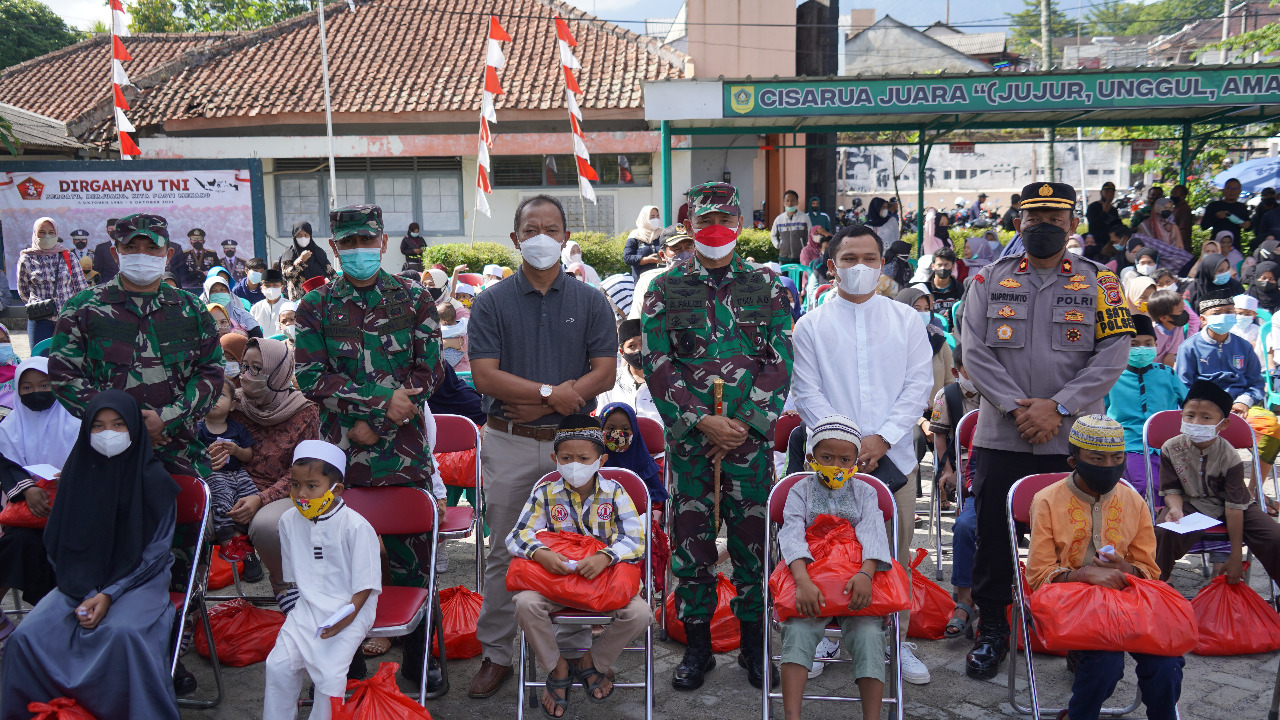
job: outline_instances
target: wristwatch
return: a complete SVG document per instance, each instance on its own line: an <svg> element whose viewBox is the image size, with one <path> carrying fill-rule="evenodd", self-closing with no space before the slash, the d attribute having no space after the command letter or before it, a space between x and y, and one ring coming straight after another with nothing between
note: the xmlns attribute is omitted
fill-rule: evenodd
<svg viewBox="0 0 1280 720"><path fill-rule="evenodd" d="M1057 412L1061 415L1065 417L1069 417L1071 415L1070 411L1066 408L1059 402L1056 407Z"/></svg>
<svg viewBox="0 0 1280 720"><path fill-rule="evenodd" d="M544 406L548 405L548 401L553 392L552 386L548 384L542 384L539 391L542 399L542 403Z"/></svg>

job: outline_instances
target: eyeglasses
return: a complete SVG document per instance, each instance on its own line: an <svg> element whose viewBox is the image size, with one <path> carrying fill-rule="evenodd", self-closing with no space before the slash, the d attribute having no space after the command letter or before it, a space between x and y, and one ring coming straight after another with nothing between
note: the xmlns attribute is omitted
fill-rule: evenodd
<svg viewBox="0 0 1280 720"><path fill-rule="evenodd" d="M264 367L260 364L256 364L242 363L241 365L242 373L255 376L262 374Z"/></svg>

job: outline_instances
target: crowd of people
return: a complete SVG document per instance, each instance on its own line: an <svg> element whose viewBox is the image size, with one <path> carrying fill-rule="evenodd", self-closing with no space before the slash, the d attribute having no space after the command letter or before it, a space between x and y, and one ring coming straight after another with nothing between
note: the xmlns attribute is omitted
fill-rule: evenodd
<svg viewBox="0 0 1280 720"><path fill-rule="evenodd" d="M677 691L698 690L712 668L719 534L725 533L747 682L781 686L787 718L800 718L805 683L842 652L823 632L835 604L857 613L877 599L877 576L911 551L925 454L933 452L935 492L948 504L962 487L953 538L955 609L945 635L976 638L965 662L970 677L993 678L1008 650L1012 568L1004 498L1023 475L1064 472L1035 502L1027 568L1031 588L1069 581L1122 589L1128 575L1163 581L1200 536L1153 529L1150 501L1165 521L1199 512L1225 523L1230 540L1212 560L1230 584L1241 581L1246 543L1270 576L1280 578L1280 534L1251 463L1219 435L1239 415L1257 432L1261 473L1269 473L1280 445L1268 379L1280 358L1268 317L1280 305L1278 241L1248 229L1270 227L1270 211L1250 220L1231 185L1204 215L1214 243L1193 254L1179 186L1130 227L1118 221L1111 186L1087 209L1088 233L1079 235L1074 187L1036 182L1019 193L1009 246L992 230L954 247L945 213L930 212L920 258L902 238L897 200L873 199L866 224L840 226L789 190L772 232L780 263L757 264L735 251L744 213L733 185L711 182L690 188L678 223L664 224L659 207L642 207L623 253L629 271L601 279L570 235L563 206L546 194L521 201L511 235L520 267L420 266L423 241L415 224L400 245L413 259L395 274L382 268L388 240L380 207L360 204L331 211L327 253L302 221L275 262L204 250L204 231L189 231L190 250L175 252L166 218L140 213L110 222L109 269L72 234L76 250L64 247L53 218L38 219L18 265L19 292L27 303L33 357L1 356L0 486L9 505L24 504L36 524L0 534L0 590L16 589L35 607L21 623L0 623L0 720L28 718L27 704L70 696L97 717L177 718L176 696L195 691L195 676L171 660L191 639L171 637L176 614L168 593L209 561L175 551L177 476L208 483L217 553L244 566L247 581L267 579L286 622L266 663L265 719L290 718L309 678L318 720L390 641L368 637L383 583L425 587L448 560L427 535L379 535L341 499L346 487L410 486L427 492L440 510L461 500L444 485L432 450L436 413L461 413L483 426L484 520L489 530L483 603L475 627L483 658L467 695L492 697L512 674L515 631L522 628L546 678L542 712L562 718L578 682L591 702L611 696L617 655L653 618L641 594L612 611L613 623L594 640L589 627L558 641L549 616L566 606L535 590L509 590L508 571L517 560L593 581L619 563L645 562L646 536L669 563L686 649L670 680ZM796 616L781 623L781 669L763 654L770 615L762 594L768 492L786 471L805 474L788 492L777 545L795 585ZM810 577L806 530L823 514L853 527L865 563L832 599ZM885 684L885 617L838 617L866 718L878 717ZM1088 650L1076 656L1070 719L1095 718L1124 669L1120 653ZM1142 655L1138 671L1149 718L1175 718L1183 660ZM448 688L419 628L404 641L403 680L431 695ZM1153 453L1144 452L1143 425L1155 412L1179 411L1182 431ZM544 532L587 534L603 547L576 562L547 547ZM640 506L602 467L628 468L646 483L650 507ZM928 684L930 669L901 642L902 678ZM954 435L961 416L979 410L973 442L956 456ZM883 483L897 501L896 537L882 521L876 486ZM665 446L646 447L641 419L661 424ZM794 414L800 424L787 438L775 436L780 418Z"/></svg>

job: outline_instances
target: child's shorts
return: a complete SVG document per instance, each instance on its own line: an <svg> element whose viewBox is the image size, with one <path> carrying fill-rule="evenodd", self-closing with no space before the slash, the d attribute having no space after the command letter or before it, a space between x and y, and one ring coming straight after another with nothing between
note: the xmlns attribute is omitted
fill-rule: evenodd
<svg viewBox="0 0 1280 720"><path fill-rule="evenodd" d="M875 616L854 616L834 618L792 618L782 622L782 645L781 662L797 664L811 670L814 662L814 654L827 626L834 620L838 622L842 634L841 642L852 660L854 679L871 678L883 682L885 678L885 643L884 618Z"/></svg>

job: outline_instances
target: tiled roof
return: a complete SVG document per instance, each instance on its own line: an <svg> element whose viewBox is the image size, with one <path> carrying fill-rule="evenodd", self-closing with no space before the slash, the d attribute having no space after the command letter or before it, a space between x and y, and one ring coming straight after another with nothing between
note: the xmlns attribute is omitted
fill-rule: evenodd
<svg viewBox="0 0 1280 720"><path fill-rule="evenodd" d="M962 53L969 55L997 54L1005 51L1007 38L1006 34L1002 32L991 32L987 33L963 34L936 34L932 36L936 40Z"/></svg>
<svg viewBox="0 0 1280 720"><path fill-rule="evenodd" d="M1152 48L1156 53L1175 47L1192 48L1222 41L1222 20L1220 15L1218 17L1193 22L1154 43ZM1277 21L1277 9L1272 7L1266 0L1249 0L1233 5L1228 23L1228 36L1233 37L1241 33L1255 30ZM1246 16L1242 27L1241 16Z"/></svg>

